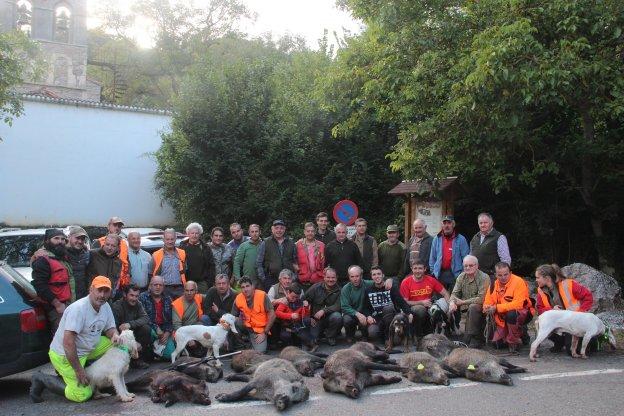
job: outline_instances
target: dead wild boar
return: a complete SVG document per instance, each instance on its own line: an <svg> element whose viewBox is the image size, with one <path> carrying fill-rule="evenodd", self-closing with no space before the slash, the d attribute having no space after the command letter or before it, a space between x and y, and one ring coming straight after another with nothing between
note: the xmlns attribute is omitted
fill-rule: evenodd
<svg viewBox="0 0 624 416"><path fill-rule="evenodd" d="M217 366L215 361L210 361L198 364L202 360L201 358L187 357L179 357L170 368L181 372L199 380L204 380L215 384L219 379L223 377L223 369Z"/></svg>
<svg viewBox="0 0 624 416"><path fill-rule="evenodd" d="M270 356L251 349L243 350L240 354L236 355L232 358L231 365L232 370L238 373L249 374L253 374L258 365L273 358Z"/></svg>
<svg viewBox="0 0 624 416"><path fill-rule="evenodd" d="M280 358L274 358L260 364L251 377L247 375L239 374L234 375L233 380L240 381L245 381L249 382L241 389L227 394L223 393L216 396L216 399L222 402L230 402L242 400L247 396L255 399L268 401L274 404L279 411L283 410L295 403L306 401L309 397L309 391L302 376L295 368L291 362Z"/></svg>
<svg viewBox="0 0 624 416"><path fill-rule="evenodd" d="M404 368L402 375L412 382L425 383L429 383L448 386L450 384L449 377L436 358L425 352L412 352L404 355L400 361L400 366Z"/></svg>
<svg viewBox="0 0 624 416"><path fill-rule="evenodd" d="M444 359L443 364L458 375L474 381L495 383L512 386L513 382L508 373L518 373L527 371L524 368L518 367L510 363L502 357L497 357L488 352L472 348L458 348L454 350Z"/></svg>
<svg viewBox="0 0 624 416"><path fill-rule="evenodd" d="M458 346L450 340L443 334L428 334L422 338L419 346L419 350L430 354L436 358L442 359L449 355L454 349L458 348Z"/></svg>
<svg viewBox="0 0 624 416"><path fill-rule="evenodd" d="M326 361L324 358L320 357L315 354L304 351L297 347L293 346L287 346L280 352L279 358L281 358L290 361L295 367L300 374L309 377L313 377L316 370L323 367Z"/></svg>
<svg viewBox="0 0 624 416"><path fill-rule="evenodd" d="M371 370L403 371L402 367L394 364L389 364L373 362L370 357L355 349L351 348L337 351L330 355L327 360L321 377L324 379L323 384L324 391L341 393L351 398L357 398L365 387L379 385L391 384L400 382L401 378L397 376L387 376L380 374L372 374Z"/></svg>

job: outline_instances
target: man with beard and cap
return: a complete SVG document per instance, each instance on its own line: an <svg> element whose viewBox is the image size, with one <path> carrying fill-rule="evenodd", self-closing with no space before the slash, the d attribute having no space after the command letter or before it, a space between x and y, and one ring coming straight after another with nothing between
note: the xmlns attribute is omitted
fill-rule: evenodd
<svg viewBox="0 0 624 416"><path fill-rule="evenodd" d="M45 255L36 258L32 264L32 283L39 297L45 302L44 307L47 319L50 323L52 331L56 331L66 307L72 302L76 300L76 286L71 265L67 259L66 238L62 230L58 229L47 229L44 236L44 245Z"/></svg>
<svg viewBox="0 0 624 416"><path fill-rule="evenodd" d="M93 248L103 248L106 237L111 234L116 234L119 238L119 258L122 264L122 268L120 272L119 279L120 288L131 283L130 264L128 257L128 243L125 239L121 237L121 233L122 227L125 225L121 217L114 216L109 219L107 226L107 235L106 235L93 241ZM113 287L113 291L115 291L115 287Z"/></svg>
<svg viewBox="0 0 624 416"><path fill-rule="evenodd" d="M120 237L115 234L108 234L105 238L103 247L91 250L91 257L87 269L87 278L90 283L95 276L105 276L110 279L112 283L113 293L111 297L115 301L120 293L120 277L122 269L122 263L119 257L119 253Z"/></svg>
<svg viewBox="0 0 624 416"><path fill-rule="evenodd" d="M72 267L76 288L76 298L78 299L88 295L90 282L88 280L86 274L86 269L90 260L90 252L87 248L86 244L87 234L83 228L79 226L70 226L69 229L67 246L67 257Z"/></svg>

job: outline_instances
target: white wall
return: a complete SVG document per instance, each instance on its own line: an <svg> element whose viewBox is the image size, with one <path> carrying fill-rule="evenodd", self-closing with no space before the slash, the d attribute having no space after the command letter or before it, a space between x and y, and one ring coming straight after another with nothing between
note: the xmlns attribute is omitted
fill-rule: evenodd
<svg viewBox="0 0 624 416"><path fill-rule="evenodd" d="M155 160L148 154L159 148L161 141L159 133L169 128L171 117L167 115L114 109L31 101L23 101L25 113L14 121L11 127L0 121L0 195L0 221L10 225L80 224L85 226L104 225L111 215L121 216L129 226L167 225L173 222L173 213L170 207L161 205L159 196L154 189Z"/></svg>

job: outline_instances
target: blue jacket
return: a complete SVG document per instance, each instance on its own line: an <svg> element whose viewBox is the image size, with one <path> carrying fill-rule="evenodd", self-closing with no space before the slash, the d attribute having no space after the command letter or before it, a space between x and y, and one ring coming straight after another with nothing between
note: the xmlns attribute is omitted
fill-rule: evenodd
<svg viewBox="0 0 624 416"><path fill-rule="evenodd" d="M460 234L456 234L452 244L452 249L451 270L455 279L463 270L463 259L470 251L466 238ZM434 237L431 246L431 250L429 260L429 268L432 274L437 278L440 276L442 259L443 235L440 233Z"/></svg>

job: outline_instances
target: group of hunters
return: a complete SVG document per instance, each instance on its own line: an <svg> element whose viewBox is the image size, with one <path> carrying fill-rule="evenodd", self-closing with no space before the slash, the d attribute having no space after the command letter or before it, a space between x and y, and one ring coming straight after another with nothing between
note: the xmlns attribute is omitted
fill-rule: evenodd
<svg viewBox="0 0 624 416"><path fill-rule="evenodd" d="M537 298L532 301L526 281L512 272L510 251L506 236L494 228L493 216L485 212L478 215L479 232L469 241L455 230L454 216L442 216L440 233L431 236L423 219L415 220L407 246L400 241L398 225L387 226L387 239L379 244L367 231L366 219L356 219L354 236L348 237L344 223L330 229L328 214L322 212L304 226L304 237L296 241L286 234L286 224L280 219L273 221L270 235L262 240L260 226L252 223L245 232L236 222L229 227L231 240L224 244L225 230L214 226L206 243L201 225L193 222L186 227L186 237L176 246L178 235L173 229L164 230L164 247L150 254L141 248L141 235L135 231L122 238L123 219L114 216L108 221L108 234L94 241L92 250L86 248L87 233L80 226L70 226L68 236L60 229L47 229L43 248L32 255L33 285L44 303L47 317L55 335L49 353L53 365L63 379L54 381L39 373L33 376L33 384L62 388L67 399L85 402L91 395L83 368L87 359L96 359L104 353L122 330L131 329L141 347L140 359L131 360L132 367L145 368L156 358L169 359L175 347L175 331L183 325L215 325L226 312L235 315L240 336L230 333L227 347L232 350L244 349L246 343L259 352L295 344L314 351L322 341L335 346L344 329L345 342L352 343L358 328L364 340L385 342L392 317L401 312L407 315L416 340L432 331L430 308L436 302L444 306L446 314L457 325L464 319L463 342L472 347L483 347L486 321L491 323L491 342L514 353L528 338L525 325L538 313L551 309L590 310L593 296L587 288L564 276L556 265L543 265L536 268ZM566 337L552 334L555 352L564 348ZM202 354L201 345L187 344L188 352ZM40 399L31 389L31 399Z"/></svg>

